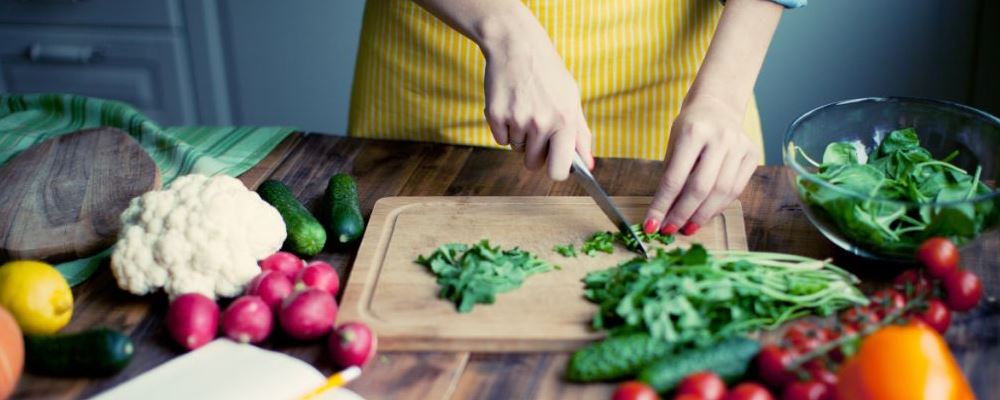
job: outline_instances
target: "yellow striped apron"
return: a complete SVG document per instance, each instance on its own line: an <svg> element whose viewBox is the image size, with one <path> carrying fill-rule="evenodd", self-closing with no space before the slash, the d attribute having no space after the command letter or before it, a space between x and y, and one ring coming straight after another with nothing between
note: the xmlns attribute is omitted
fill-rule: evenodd
<svg viewBox="0 0 1000 400"><path fill-rule="evenodd" d="M664 157L670 128L706 52L723 7L718 0L526 0L525 4L539 20L580 87L584 113L593 132L595 156L658 159ZM409 0L367 0L353 85L348 133L357 137L414 140L496 147L484 116L483 75L486 62L476 45ZM756 104L751 99L744 125L747 134L761 144L761 129Z"/></svg>

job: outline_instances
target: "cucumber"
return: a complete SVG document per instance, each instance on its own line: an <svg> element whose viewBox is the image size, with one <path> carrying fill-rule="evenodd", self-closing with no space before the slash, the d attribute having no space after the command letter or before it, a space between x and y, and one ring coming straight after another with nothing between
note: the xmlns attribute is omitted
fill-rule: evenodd
<svg viewBox="0 0 1000 400"><path fill-rule="evenodd" d="M276 208L282 217L286 226L287 236L284 247L288 250L301 256L310 257L319 253L324 247L326 240L326 232L318 220L296 199L287 186L277 180L267 180L258 187L257 192L264 200Z"/></svg>
<svg viewBox="0 0 1000 400"><path fill-rule="evenodd" d="M567 370L567 378L573 381L584 382L615 379L633 375L645 365L670 353L673 349L673 345L662 340L653 338L647 333L631 333L618 336L610 337L578 350L571 356Z"/></svg>
<svg viewBox="0 0 1000 400"><path fill-rule="evenodd" d="M685 350L672 355L664 356L644 367L638 376L639 380L648 384L658 392L663 393L675 388L683 378L693 373L703 371L710 371L715 373L728 383L732 383L744 376L751 361L760 350L760 344L753 340L741 337L726 339L710 347Z"/></svg>
<svg viewBox="0 0 1000 400"><path fill-rule="evenodd" d="M123 369L130 361L134 352L134 347L129 337L119 332L105 328L96 328L91 330L70 334L42 335L27 335L24 340L25 348L26 369L38 374L71 377L99 377L111 375Z"/></svg>
<svg viewBox="0 0 1000 400"><path fill-rule="evenodd" d="M326 192L326 197L329 207L328 223L327 227L329 234L341 244L347 244L352 243L360 239L365 227L363 218L360 209L356 183L350 175L344 174L336 174L331 177Z"/></svg>

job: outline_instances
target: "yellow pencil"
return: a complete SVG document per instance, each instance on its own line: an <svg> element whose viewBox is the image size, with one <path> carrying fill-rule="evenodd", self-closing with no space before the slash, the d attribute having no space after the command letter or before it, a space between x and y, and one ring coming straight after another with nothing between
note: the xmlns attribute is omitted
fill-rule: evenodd
<svg viewBox="0 0 1000 400"><path fill-rule="evenodd" d="M326 391L335 388L340 387L355 379L360 376L361 372L360 368L356 366L352 366L330 376L324 384L300 398L302 400L307 400L312 399Z"/></svg>

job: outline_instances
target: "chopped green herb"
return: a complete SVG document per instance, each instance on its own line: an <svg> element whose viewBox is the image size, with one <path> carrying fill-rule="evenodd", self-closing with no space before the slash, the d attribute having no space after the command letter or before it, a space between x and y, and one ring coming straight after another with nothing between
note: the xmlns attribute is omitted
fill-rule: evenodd
<svg viewBox="0 0 1000 400"><path fill-rule="evenodd" d="M496 294L510 291L519 287L528 276L552 270L554 266L519 248L503 250L499 247L491 247L487 240L483 240L472 246L464 244L444 244L427 257L420 255L415 262L428 268L438 277L437 281L440 287L439 297L454 302L459 312L469 312L476 303L493 304Z"/></svg>
<svg viewBox="0 0 1000 400"><path fill-rule="evenodd" d="M775 327L787 321L810 314L829 315L842 308L857 304L867 304L867 299L854 285L856 278L849 273L827 262L788 254L723 251L711 255L700 245L696 244L687 249L661 250L651 259L636 258L609 269L589 273L584 279L586 298L600 306L592 321L594 329L610 329L612 335L637 332L644 332L677 346L705 346L744 332Z"/></svg>
<svg viewBox="0 0 1000 400"><path fill-rule="evenodd" d="M825 150L820 164L802 153L804 157L818 169L814 177L833 185L835 189L800 176L797 185L804 201L823 218L838 228L839 232L860 246L885 254L910 256L925 239L934 236L946 237L960 245L974 238L995 218L1000 217L992 202L960 203L942 206L931 203L961 201L989 193L993 190L980 180L982 168L978 167L973 175L949 162L959 154L955 152L941 160L934 160L929 151L921 146L915 131L910 128L891 132L874 151L866 155L860 143L852 142L830 143ZM873 200L847 194L842 191L881 198L886 200ZM917 207L907 207L900 202L928 203Z"/></svg>
<svg viewBox="0 0 1000 400"><path fill-rule="evenodd" d="M590 256L594 256L599 252L603 252L609 254L613 253L615 242L619 243L631 250L635 250L639 246L631 237L620 232L603 231L594 233L590 238L586 240L581 248L582 252ZM653 240L666 245L673 243L674 239L673 235L666 235L656 232L649 234L644 233L637 223L630 227L645 244Z"/></svg>
<svg viewBox="0 0 1000 400"><path fill-rule="evenodd" d="M573 244L561 245L554 245L553 251L565 257L577 257L578 254Z"/></svg>

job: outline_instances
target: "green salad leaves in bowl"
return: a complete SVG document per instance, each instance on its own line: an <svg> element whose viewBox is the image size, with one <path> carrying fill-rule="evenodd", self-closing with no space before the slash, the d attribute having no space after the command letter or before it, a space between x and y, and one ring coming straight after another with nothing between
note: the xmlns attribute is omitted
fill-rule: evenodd
<svg viewBox="0 0 1000 400"><path fill-rule="evenodd" d="M783 150L784 160L809 220L830 240L847 251L870 258L904 260L912 259L918 245L927 238L937 236L947 237L960 246L970 243L982 233L1000 224L1000 192L996 189L1000 174L1000 119L970 107L943 101L907 98L865 98L832 103L808 112L792 123L786 135Z"/></svg>

